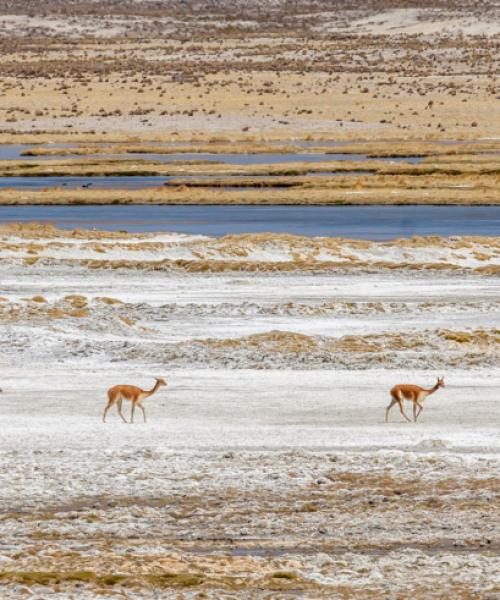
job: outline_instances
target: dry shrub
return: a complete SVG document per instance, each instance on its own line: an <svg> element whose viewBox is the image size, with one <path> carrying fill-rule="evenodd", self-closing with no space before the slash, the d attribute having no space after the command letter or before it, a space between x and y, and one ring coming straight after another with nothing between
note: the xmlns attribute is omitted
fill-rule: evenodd
<svg viewBox="0 0 500 600"><path fill-rule="evenodd" d="M78 295L74 294L75 295L68 295L64 297L65 301L70 303L74 308L79 309L83 308L87 306L88 302L86 297L82 295Z"/></svg>
<svg viewBox="0 0 500 600"><path fill-rule="evenodd" d="M84 309L79 309L77 310L69 311L65 314L69 317L79 318L83 318L89 316L89 311Z"/></svg>
<svg viewBox="0 0 500 600"><path fill-rule="evenodd" d="M120 320L126 325L129 326L133 326L136 322L136 321L130 318L122 316L119 316Z"/></svg>
<svg viewBox="0 0 500 600"><path fill-rule="evenodd" d="M120 300L112 297L100 297L100 296L95 298L96 301L106 304L111 305L118 304L122 304L124 303Z"/></svg>
<svg viewBox="0 0 500 600"><path fill-rule="evenodd" d="M48 309L47 314L50 318L58 319L63 318L65 318L67 315L66 311L58 307L52 307Z"/></svg>
<svg viewBox="0 0 500 600"><path fill-rule="evenodd" d="M490 331L478 330L470 332L444 330L439 332L440 337L459 344L476 344L485 347L500 344L500 331L494 329Z"/></svg>
<svg viewBox="0 0 500 600"><path fill-rule="evenodd" d="M269 332L259 334L255 334L245 337L237 339L230 339L211 341L210 344L217 348L238 347L257 347L269 352L287 352L296 353L312 351L317 348L317 343L313 337L307 335L285 331L274 330Z"/></svg>

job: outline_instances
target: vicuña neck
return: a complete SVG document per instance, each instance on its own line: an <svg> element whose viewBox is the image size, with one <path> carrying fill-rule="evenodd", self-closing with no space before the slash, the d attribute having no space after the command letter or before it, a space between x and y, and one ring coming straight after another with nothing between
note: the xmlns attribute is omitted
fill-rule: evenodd
<svg viewBox="0 0 500 600"><path fill-rule="evenodd" d="M147 395L151 395L154 394L157 390L159 386L159 382L157 380L156 382L152 389L147 392L149 394Z"/></svg>

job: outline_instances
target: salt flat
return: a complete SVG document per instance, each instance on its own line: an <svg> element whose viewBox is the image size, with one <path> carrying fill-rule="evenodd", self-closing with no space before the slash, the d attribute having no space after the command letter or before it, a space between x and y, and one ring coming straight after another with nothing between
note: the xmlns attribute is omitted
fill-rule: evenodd
<svg viewBox="0 0 500 600"><path fill-rule="evenodd" d="M399 371L326 371L178 370L167 373L170 385L146 402L149 421L124 424L112 411L105 425L100 420L106 386L121 380L147 383L146 366L66 367L59 365L49 369L6 368L3 373L0 505L2 510L0 556L2 567L16 582L1 586L3 597L97 597L162 598L195 597L201 588L209 598L260 598L264 586L272 597L294 597L296 586L304 598L342 598L346 585L353 597L397 593L420 598L463 597L491 597L499 577L497 523L500 371L447 372L448 387L426 401L420 424L405 423L395 411L389 424L382 423L388 388L394 380L430 381L429 372Z"/></svg>
<svg viewBox="0 0 500 600"><path fill-rule="evenodd" d="M384 424L384 410L390 399L389 390L394 381L418 381L432 385L435 379L428 372L411 370L317 371L192 370L186 369L169 372L148 365L98 368L68 366L40 370L35 368L27 379L25 368L4 369L2 373L3 394L1 404L4 421L2 443L11 448L23 447L27 438L39 448L50 449L56 444L66 448L68 455L90 445L96 453L105 449L158 448L165 450L215 450L226 449L281 450L290 448L364 450L391 449L424 451L437 449L464 452L498 452L500 445L497 426L500 421L500 407L497 397L500 381L500 371L481 370L471 374L461 371L446 372L447 387L428 399L418 425L405 423L396 407L391 411L391 424ZM122 422L113 407L105 425L99 421L106 402L105 390L117 382L141 382L144 388L153 382L152 375L166 376L169 386L145 402L149 422L144 425L142 414L138 413L133 427Z"/></svg>
<svg viewBox="0 0 500 600"><path fill-rule="evenodd" d="M101 234L111 253L121 252L123 264L85 262L97 252L92 232L71 236L50 228L48 237L28 227L0 232L0 380L1 450L0 493L0 594L6 598L343 598L494 598L499 580L498 493L500 444L499 288L496 239L418 240L387 244L296 238L233 237L229 243L203 238ZM145 401L148 422L137 411L135 424L123 423L112 408L105 424L101 419L108 388L120 382L151 388L155 377L164 377L169 384ZM438 376L445 376L446 387L427 398L418 423L406 423L394 407L388 425L383 421L391 386L402 381L431 387ZM352 256L340 270L317 253ZM189 268L164 262L168 255L189 256ZM310 253L314 268L305 272L295 252ZM255 273L241 268L252 261L259 266ZM439 269L426 267L439 256ZM141 255L142 264L127 260Z"/></svg>

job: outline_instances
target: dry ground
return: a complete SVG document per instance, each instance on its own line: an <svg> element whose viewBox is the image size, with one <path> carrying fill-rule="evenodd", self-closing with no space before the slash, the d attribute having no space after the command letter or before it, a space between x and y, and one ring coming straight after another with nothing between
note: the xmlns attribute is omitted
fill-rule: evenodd
<svg viewBox="0 0 500 600"><path fill-rule="evenodd" d="M423 138L465 139L499 135L500 124L495 76L498 71L498 10L493 4L441 1L432 5L376 0L355 8L348 2L336 3L334 12L327 1L229 2L214 4L202 1L176 2L93 2L77 0L70 3L51 0L47 2L1 2L0 7L0 129L7 134L32 133L76 137L84 132L85 139L170 138L209 138L221 135L282 139L325 134L336 139Z"/></svg>
<svg viewBox="0 0 500 600"><path fill-rule="evenodd" d="M379 286L360 269L359 279L313 275L301 280L302 271L322 269L317 246L299 240L286 256L294 277L245 274L254 268L242 240L223 240L229 254L219 261L208 253L164 262L165 247L140 246L139 255L124 263L127 239L114 234L109 248L101 234L74 233L82 248L68 248L50 229L42 242L19 231L2 240L2 318L1 359L2 468L0 474L0 597L5 598L276 598L492 600L498 598L498 345L497 240L468 240L462 249L421 240L424 264L434 264L419 278L412 276L412 248L394 244L395 279ZM0 0L0 142L69 142L73 146L95 142L179 141L201 149L202 144L311 140L375 141L367 153L405 152L394 140L410 140L415 155L426 140L474 140L500 137L497 82L500 31L497 6L464 0L410 3L373 0L354 7L349 2L305 1L182 1ZM498 203L498 162L466 147L452 158L435 147L422 167L397 167L352 181L342 177L313 184L304 176L295 188L233 193L182 186L137 192L79 190L35 192L1 191L0 203L163 202L387 202ZM125 379L147 385L152 372L167 372L170 388L150 403L150 424L99 423L105 388ZM439 358L450 386L426 410L419 425L382 421L389 386L402 379L429 382ZM190 338L198 361L226 362L247 347L255 351L255 368L198 369L166 363L164 349L152 339L154 327ZM323 360L327 345L350 356L343 369L303 370L303 356ZM314 311L326 312L321 327L338 326L334 341L316 339ZM389 370L366 368L391 335ZM350 256L339 255L338 262L352 266L364 249L350 244ZM202 342L210 328L223 327L225 342ZM369 264L383 279L393 263L375 262ZM341 327L368 329L346 340ZM74 160L63 167L74 173L86 167ZM267 335L243 330L256 322ZM411 338L418 351L401 343L415 327ZM280 355L289 363L295 368L279 370ZM362 287L361 307L350 297ZM383 294L406 293L399 303ZM349 370L355 354L361 370ZM276 322L290 334L275 334ZM105 170L105 154L94 169ZM342 304L342 284L350 295Z"/></svg>
<svg viewBox="0 0 500 600"><path fill-rule="evenodd" d="M69 382L66 367L46 370L38 363L29 382L19 367L3 370L4 396L1 407L4 422L1 506L0 587L1 598L127 598L138 600L166 598L257 599L319 598L340 600L386 598L487 600L498 594L498 453L480 445L496 444L497 432L490 422L498 413L498 376L477 378L447 370L452 387L430 403L419 425L402 423L398 414L388 426L382 420L389 382L403 373L353 372L346 375L268 371L169 371L171 387L148 402L149 423L124 424L112 413L105 425L99 422L105 384L127 377L141 377L141 365L108 368L103 381L101 370L74 367ZM476 411L475 400L480 397L487 412Z"/></svg>

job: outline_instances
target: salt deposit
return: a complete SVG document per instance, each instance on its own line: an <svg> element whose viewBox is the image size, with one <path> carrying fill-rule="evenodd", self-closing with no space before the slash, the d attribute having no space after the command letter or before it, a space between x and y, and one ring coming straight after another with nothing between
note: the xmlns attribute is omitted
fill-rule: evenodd
<svg viewBox="0 0 500 600"><path fill-rule="evenodd" d="M261 598L263 588L275 597L340 598L346 589L354 597L489 597L498 581L497 501L500 452L499 278L475 267L498 265L498 247L493 239L432 240L383 244L285 238L215 240L175 235L104 237L4 230L0 237L1 412L2 418L0 492L0 588L2 597L75 597L190 598L203 591L207 598ZM191 272L178 267L156 271L145 265L88 268L83 261L97 254L95 243L103 246L106 259L153 261L182 257L194 261L285 261L296 265L289 271L242 272L235 270ZM100 421L108 387L121 382L151 387L155 377L165 377L170 385L147 400L148 423L124 424L112 410L105 425ZM388 424L382 422L392 384L405 381L430 386L443 374L447 385L427 399L418 424L406 423L395 409ZM348 264L347 268L304 271L294 253L307 251L323 259L336 255ZM424 265L438 262L446 268L426 271ZM371 272L355 267L361 260Z"/></svg>

